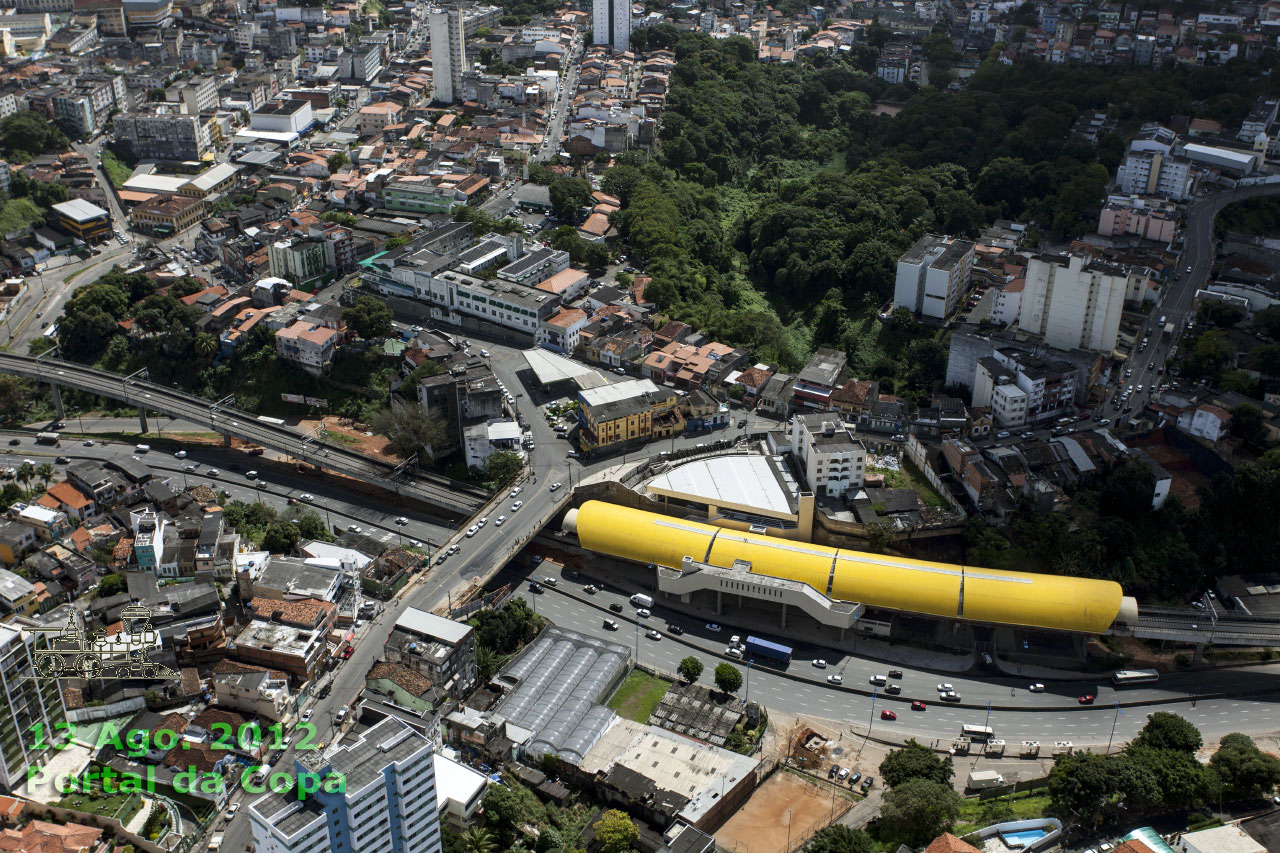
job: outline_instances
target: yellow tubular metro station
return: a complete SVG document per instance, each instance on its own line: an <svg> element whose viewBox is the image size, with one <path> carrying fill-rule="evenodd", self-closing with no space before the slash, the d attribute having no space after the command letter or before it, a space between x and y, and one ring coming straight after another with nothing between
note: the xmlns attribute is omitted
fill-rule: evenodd
<svg viewBox="0 0 1280 853"><path fill-rule="evenodd" d="M587 549L628 560L679 569L685 556L699 562L728 569L737 560L749 561L752 573L801 582L831 599L862 603L867 606L949 619L1096 634L1105 632L1122 615L1123 591L1118 583L1081 578L998 570L902 558L775 538L597 501L587 501L565 523L576 530L580 544Z"/></svg>

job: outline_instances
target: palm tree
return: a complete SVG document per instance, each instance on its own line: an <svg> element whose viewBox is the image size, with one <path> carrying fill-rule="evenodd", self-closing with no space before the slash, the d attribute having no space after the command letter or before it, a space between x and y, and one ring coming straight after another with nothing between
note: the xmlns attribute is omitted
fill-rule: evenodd
<svg viewBox="0 0 1280 853"><path fill-rule="evenodd" d="M498 847L497 843L486 829L478 826L473 826L462 833L461 838L464 849L469 853L494 853Z"/></svg>
<svg viewBox="0 0 1280 853"><path fill-rule="evenodd" d="M19 467L15 476L18 481L22 483L25 491L28 483L36 476L35 467L30 462L24 462Z"/></svg>
<svg viewBox="0 0 1280 853"><path fill-rule="evenodd" d="M208 333L201 333L194 338L193 346L193 351L202 359L209 360L217 353L219 347L217 339L212 335Z"/></svg>
<svg viewBox="0 0 1280 853"><path fill-rule="evenodd" d="M36 474L42 482L42 486L47 490L49 482L57 475L55 467L51 463L45 462L38 467Z"/></svg>

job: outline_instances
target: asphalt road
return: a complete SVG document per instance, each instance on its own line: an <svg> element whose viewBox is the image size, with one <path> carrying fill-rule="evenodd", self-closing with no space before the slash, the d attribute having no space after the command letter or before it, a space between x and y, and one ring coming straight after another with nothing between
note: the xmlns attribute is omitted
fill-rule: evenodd
<svg viewBox="0 0 1280 853"><path fill-rule="evenodd" d="M839 657L831 650L799 648L785 675L761 667L747 667L722 655L730 634L746 634L726 621L719 632L708 631L704 622L669 613L659 604L650 618L640 619L624 594L605 589L591 596L581 591L589 577L561 577L556 587L545 587L542 593L520 592L537 611L555 623L634 647L638 661L674 674L681 659L692 654L703 662L707 673L727 659L749 676L740 695L781 711L816 716L847 724L854 733L865 734L869 723L877 737L912 737L945 745L960 734L961 724L989 725L1010 745L1036 739L1046 752L1056 740L1068 740L1079 746L1107 744L1114 722L1116 744L1135 735L1153 710L1168 710L1185 716L1211 739L1233 731L1270 732L1276 729L1276 707L1280 694L1225 699L1184 701L1155 706L1121 707L1117 716L1117 701L1122 705L1239 688L1244 677L1253 691L1280 690L1280 665L1169 676L1155 684L1135 685L1117 690L1106 682L1045 682L1044 692L1030 692L1031 680L998 676L942 674L902 666L901 696L889 696L871 687L870 676L887 673L891 665L859 657ZM938 701L937 685L949 682L962 698L964 707ZM829 674L841 673L845 687L833 688L824 681ZM810 661L820 654L828 661L825 670L814 667ZM644 633L652 627L663 633L661 640L649 640ZM610 631L603 626L608 617L620 623L620 631ZM1079 705L1078 698L1086 693L1096 697L1093 705ZM680 626L685 632L677 638L667 630L668 623ZM909 709L912 699L927 703L924 712ZM881 720L881 710L897 712L897 721ZM624 606L621 614L607 610L611 602Z"/></svg>
<svg viewBox="0 0 1280 853"><path fill-rule="evenodd" d="M279 510L285 509L290 499L319 513L334 530L341 532L353 524L361 527L364 533L399 544L443 542L453 531L437 519L408 509L385 506L319 478L313 478L276 471L263 463L262 459L240 451L190 444L187 458L179 459L158 450L139 455L131 444L96 442L94 447L85 447L80 439L66 439L57 447L36 444L34 437L22 436L16 446L7 443L16 433L4 433L0 466L18 466L26 457L43 464L64 455L75 462L87 459L104 461L135 456L179 489L205 484L229 492L232 498L251 502L259 500ZM255 469L260 471L257 481L249 481L244 474ZM402 526L395 524L396 517L406 517L410 523ZM55 463L60 478L66 466ZM230 470L233 464L240 466L240 472ZM219 471L215 477L209 474L211 468ZM196 471L184 470L194 464Z"/></svg>

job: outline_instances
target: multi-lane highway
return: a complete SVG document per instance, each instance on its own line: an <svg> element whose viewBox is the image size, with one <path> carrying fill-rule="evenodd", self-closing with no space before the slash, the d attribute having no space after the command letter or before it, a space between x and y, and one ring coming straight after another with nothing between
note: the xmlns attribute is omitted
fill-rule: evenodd
<svg viewBox="0 0 1280 853"><path fill-rule="evenodd" d="M378 460L340 445L325 442L322 437L307 437L291 427L258 419L254 415L161 385L65 361L0 353L0 371L60 386L72 387L200 424L221 434L247 440L305 462L379 485L398 494L419 500L449 515L469 515L483 503L483 493L474 487L452 481L440 475L409 471L398 471L395 464Z"/></svg>

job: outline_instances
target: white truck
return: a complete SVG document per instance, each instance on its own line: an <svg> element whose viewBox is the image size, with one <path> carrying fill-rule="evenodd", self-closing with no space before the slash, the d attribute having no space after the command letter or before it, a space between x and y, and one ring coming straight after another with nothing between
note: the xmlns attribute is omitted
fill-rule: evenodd
<svg viewBox="0 0 1280 853"><path fill-rule="evenodd" d="M1001 774L992 770L976 770L969 773L967 785L968 789L978 790L1000 786L1004 784L1004 780Z"/></svg>
<svg viewBox="0 0 1280 853"><path fill-rule="evenodd" d="M212 837L207 849L210 853L214 853L222 848L223 842L223 835L216 835Z"/></svg>
<svg viewBox="0 0 1280 853"><path fill-rule="evenodd" d="M651 596L644 594L636 594L630 597L630 601L634 606L644 608L652 608L654 601Z"/></svg>

